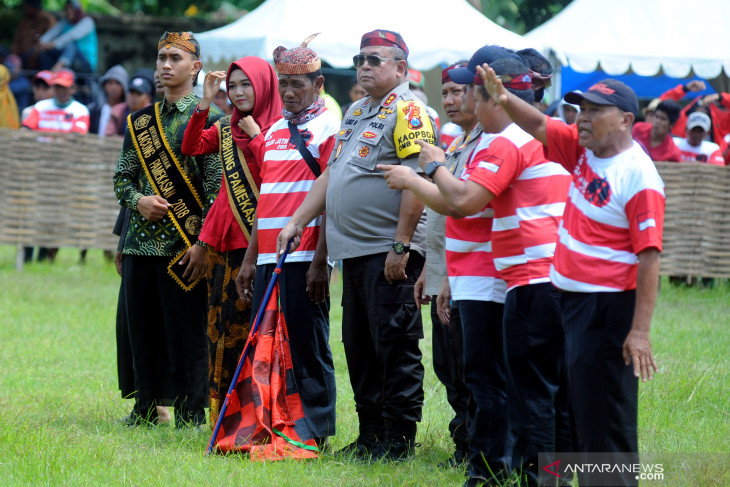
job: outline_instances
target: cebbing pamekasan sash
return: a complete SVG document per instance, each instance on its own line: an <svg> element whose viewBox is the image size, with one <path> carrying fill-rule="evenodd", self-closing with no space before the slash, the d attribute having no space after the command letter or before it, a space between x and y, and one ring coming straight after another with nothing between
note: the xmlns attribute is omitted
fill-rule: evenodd
<svg viewBox="0 0 730 487"><path fill-rule="evenodd" d="M218 127L221 162L223 167L223 181L225 185L231 210L247 240L250 241L255 212L259 195L259 191L256 185L242 151L234 142L231 132L230 116L226 116L215 123Z"/></svg>
<svg viewBox="0 0 730 487"><path fill-rule="evenodd" d="M185 291L191 290L202 278L192 282L182 277L186 267L178 264L188 250L196 241L202 227L202 212L203 204L198 191L192 183L171 148L161 124L159 109L161 101L129 115L128 121L131 137L141 163L156 194L167 200L171 207L167 213L185 243L185 248L173 258L168 267L168 272Z"/></svg>

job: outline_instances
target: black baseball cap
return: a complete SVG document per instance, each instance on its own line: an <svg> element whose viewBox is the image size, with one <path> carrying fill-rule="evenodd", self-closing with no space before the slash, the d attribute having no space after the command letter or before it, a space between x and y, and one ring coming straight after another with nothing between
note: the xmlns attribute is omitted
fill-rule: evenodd
<svg viewBox="0 0 730 487"><path fill-rule="evenodd" d="M614 79L605 79L590 87L586 92L569 92L564 96L564 100L569 103L579 105L583 99L589 102L599 105L615 106L625 112L633 113L635 117L638 117L638 100L636 94L632 89L622 82Z"/></svg>
<svg viewBox="0 0 730 487"><path fill-rule="evenodd" d="M132 79L129 83L128 91L134 91L145 94L148 94L154 98L155 92L155 87L154 82L142 76L137 76Z"/></svg>
<svg viewBox="0 0 730 487"><path fill-rule="evenodd" d="M467 84L474 83L477 72L476 67L486 63L492 63L498 59L507 58L513 58L523 63L522 57L510 51L503 47L494 45L487 45L482 47L473 54L466 67L452 69L448 71L449 76L454 83L461 84Z"/></svg>

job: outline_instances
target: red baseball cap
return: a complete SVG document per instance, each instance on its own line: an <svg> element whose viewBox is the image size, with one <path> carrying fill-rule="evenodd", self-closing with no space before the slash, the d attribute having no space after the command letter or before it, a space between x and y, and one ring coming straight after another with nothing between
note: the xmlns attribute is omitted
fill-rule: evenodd
<svg viewBox="0 0 730 487"><path fill-rule="evenodd" d="M72 87L75 83L75 76L72 70L63 69L58 71L54 73L52 84L67 87Z"/></svg>
<svg viewBox="0 0 730 487"><path fill-rule="evenodd" d="M34 77L34 79L38 79L43 81L50 86L52 84L54 76L54 73L48 70L42 70L37 73Z"/></svg>

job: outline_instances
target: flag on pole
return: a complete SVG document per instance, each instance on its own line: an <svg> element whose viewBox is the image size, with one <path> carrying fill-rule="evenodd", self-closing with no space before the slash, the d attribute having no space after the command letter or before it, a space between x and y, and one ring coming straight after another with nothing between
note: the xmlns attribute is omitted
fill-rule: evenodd
<svg viewBox="0 0 730 487"><path fill-rule="evenodd" d="M318 450L306 420L294 378L286 324L279 302L279 284L277 279L268 301L262 303L265 307L264 313L258 312L259 326L252 328L241 359L240 372L227 397L227 407L222 411L209 448L225 452L235 451L248 452L252 461L266 461L290 458L316 458Z"/></svg>

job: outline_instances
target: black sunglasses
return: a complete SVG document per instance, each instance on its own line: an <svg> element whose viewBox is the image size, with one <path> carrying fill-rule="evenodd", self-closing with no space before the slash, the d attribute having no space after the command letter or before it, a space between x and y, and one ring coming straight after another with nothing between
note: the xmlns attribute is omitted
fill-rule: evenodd
<svg viewBox="0 0 730 487"><path fill-rule="evenodd" d="M394 60L398 61L403 59L399 58L392 58L382 57L375 55L369 55L359 54L354 56L353 57L353 63L356 68L362 67L365 64L366 60L371 67L378 67L384 61L390 60Z"/></svg>

